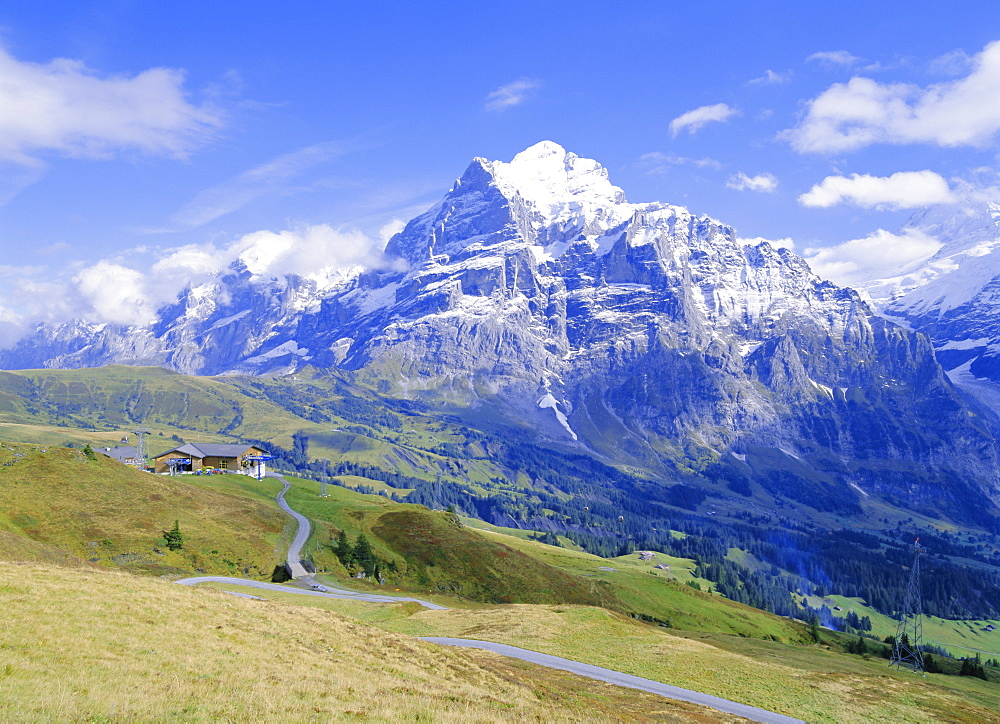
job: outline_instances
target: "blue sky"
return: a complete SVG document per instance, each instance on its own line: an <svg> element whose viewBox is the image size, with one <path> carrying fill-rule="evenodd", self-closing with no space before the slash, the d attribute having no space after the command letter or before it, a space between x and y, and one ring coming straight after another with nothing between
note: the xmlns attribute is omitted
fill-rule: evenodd
<svg viewBox="0 0 1000 724"><path fill-rule="evenodd" d="M363 263L393 227L436 201L475 156L505 160L543 138L601 162L631 201L668 201L724 221L745 238L787 239L825 271L847 282L878 273L886 257L924 254L932 242L894 234L916 205L956 203L964 183L994 195L1000 123L1000 45L1000 3L808 2L576 2L297 3L85 2L9 3L0 8L0 311L4 342L39 318L139 321L184 284L252 244L306 244L346 263ZM300 253L279 272L315 261Z"/></svg>

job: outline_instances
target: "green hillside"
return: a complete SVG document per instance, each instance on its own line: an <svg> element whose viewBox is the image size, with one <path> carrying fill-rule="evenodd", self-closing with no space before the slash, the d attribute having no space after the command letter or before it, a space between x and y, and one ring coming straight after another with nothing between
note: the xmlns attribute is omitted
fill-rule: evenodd
<svg viewBox="0 0 1000 724"><path fill-rule="evenodd" d="M417 410L388 410L389 401L368 390L348 383L333 373L306 370L291 378L271 379L232 376L216 378L186 376L162 368L113 366L85 369L0 371L0 439L48 445L111 446L138 424L149 428L148 451L152 456L183 441L213 441L262 440L290 450L296 432L308 438L309 458L327 458L334 462L347 461L430 480L447 467L444 456L427 450L442 442L462 441L460 434ZM486 481L499 470L481 463L471 464L461 478Z"/></svg>
<svg viewBox="0 0 1000 724"><path fill-rule="evenodd" d="M292 506L309 517L317 526L307 548L310 558L340 586L349 573L339 562L333 550L333 540L341 530L352 540L364 533L381 560L394 562L398 572L386 574L386 587L353 579L352 586L457 596L468 601L488 603L557 603L594 605L656 621L678 629L717 632L779 641L800 642L807 640L804 625L684 585L692 580L693 561L663 556L645 563L634 554L611 560L514 536L457 524L451 515L419 506L397 503L379 495L366 495L328 485L328 498L320 498L318 482L287 476L293 486L286 497ZM669 560L675 573L656 569L655 565Z"/></svg>
<svg viewBox="0 0 1000 724"><path fill-rule="evenodd" d="M155 367L130 367L114 365L97 369L67 370L30 370L0 373L0 422L68 428L70 439L79 439L77 430L97 433L106 430L124 431L141 422L159 432L209 433L242 438L266 439L298 429L302 421L284 409L268 401L247 396L231 385L209 378L192 377Z"/></svg>
<svg viewBox="0 0 1000 724"><path fill-rule="evenodd" d="M309 554L320 569L343 575L348 573L335 554L334 538L342 530L352 542L363 534L384 564L393 564L394 572L382 566L389 585L405 590L453 595L471 601L490 603L521 602L554 602L586 604L618 608L622 605L608 587L561 569L504 543L486 539L458 523L455 517L420 506L394 502L382 496L360 494L335 486L328 486L328 498L319 498L319 483L287 475L293 487L285 497L291 506L308 517L316 526L308 547Z"/></svg>
<svg viewBox="0 0 1000 724"><path fill-rule="evenodd" d="M468 721L500 721L509 714L537 721L643 719L667 715L697 721L701 712L609 688L583 688L567 675L532 669L525 700L511 708L511 691L494 688L487 698L461 691L482 691L497 673L512 687L523 686L522 666L486 655L445 653L447 659L398 634L462 636L508 643L602 665L817 721L980 721L1000 705L998 685L964 677L931 675L925 681L886 670L885 660L843 654L843 636L823 631L819 646L808 641L805 626L696 589L694 561L659 554L645 561L635 553L607 559L530 540L523 531L477 530L447 513L331 485L322 499L318 482L292 477L288 501L316 524L306 551L333 582L383 592L414 591L447 604L449 611L428 611L414 604L368 604L246 589L269 604L95 569L117 567L136 572L183 574L194 570L264 577L287 549L288 520L272 502L279 484L235 475L172 478L141 473L104 458L89 459L82 450L7 443L0 450L0 559L21 562L0 581L0 604L25 625L0 634L0 676L7 696L0 705L0 718L240 718L297 719L356 711L379 720L404 720L416 705L433 720L448 721L453 711L438 702L461 702ZM364 534L378 558L396 567L384 585L354 578L335 556L335 539L342 530L352 540ZM293 666L304 685L292 699L264 694L281 667ZM154 685L140 700L127 692L152 671L169 671L171 686ZM175 518L185 534L185 549L176 553L164 550L160 538ZM81 692L69 699L36 695L58 679ZM388 661L388 673L366 687L368 705L354 700L367 672L382 671ZM33 636L60 642L43 656L25 654ZM131 629L117 634L126 590ZM337 686L315 688L307 683L331 676L335 666ZM419 705L406 699L410 690L429 692ZM421 685L400 690L395 677ZM27 603L42 598L50 602L36 611ZM387 638L367 624L397 632ZM80 655L97 665L77 667Z"/></svg>
<svg viewBox="0 0 1000 724"><path fill-rule="evenodd" d="M918 534L938 556L928 560L928 574L940 582L925 599L926 611L945 618L996 618L1000 599L999 549L992 535L872 501L861 518L846 518L830 511L813 510L763 492L734 494L734 475L746 466L735 459L701 478L689 471L660 472L612 466L582 452L540 442L520 428L496 428L496 420L462 418L468 410L432 411L415 402L390 398L354 381L346 371L306 369L286 378L227 377L198 379L155 368L110 367L84 370L34 370L0 373L0 438L49 445L113 444L139 422L153 429L148 446L153 454L183 441L262 440L281 457L280 464L290 470L439 509L452 505L461 514L526 529L560 533L565 544L611 558L642 548L698 562L697 572L681 567L669 575L651 570L617 595L627 608L660 618L657 589L668 590L667 578L684 583L689 576L737 601L789 616L801 615L802 593L863 592L870 606L888 613L904 595L908 557L906 542ZM424 565L420 577L412 572L405 585L423 589L455 586L436 566ZM754 450L745 464L768 467L799 465L778 450ZM335 567L328 538L314 540L318 562ZM465 580L466 593L482 598L491 585ZM350 521L327 521L325 535L352 529ZM588 572L586 585L596 586L612 574ZM384 557L395 555L382 539ZM362 528L370 533L375 525L368 520Z"/></svg>
<svg viewBox="0 0 1000 724"><path fill-rule="evenodd" d="M247 484L228 475L211 489L192 484L202 479L195 477L170 478L137 471L99 454L90 459L82 450L5 443L0 446L0 552L9 559L57 562L85 562L100 566L125 568L155 573L188 573L199 570L269 579L275 567L283 558L291 525L270 499L281 487L273 481L252 482L267 490L255 494L246 490L226 492L223 488ZM184 548L175 552L164 547L162 536L177 521L184 538Z"/></svg>

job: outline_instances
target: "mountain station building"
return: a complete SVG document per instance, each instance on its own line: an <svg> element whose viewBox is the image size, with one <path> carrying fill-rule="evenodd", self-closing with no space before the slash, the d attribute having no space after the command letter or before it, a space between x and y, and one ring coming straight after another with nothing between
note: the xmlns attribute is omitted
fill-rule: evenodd
<svg viewBox="0 0 1000 724"><path fill-rule="evenodd" d="M99 453L116 460L126 465L137 467L142 465L135 447L127 445L120 445L113 447L102 447L92 448L94 452Z"/></svg>
<svg viewBox="0 0 1000 724"><path fill-rule="evenodd" d="M171 472L170 460L190 460L190 463L174 464L178 472L195 472L204 468L213 468L235 473L257 476L259 472L262 476L266 471L264 461L252 460L247 458L268 455L266 451L254 445L240 444L188 443L162 453L154 458L154 472L159 473Z"/></svg>

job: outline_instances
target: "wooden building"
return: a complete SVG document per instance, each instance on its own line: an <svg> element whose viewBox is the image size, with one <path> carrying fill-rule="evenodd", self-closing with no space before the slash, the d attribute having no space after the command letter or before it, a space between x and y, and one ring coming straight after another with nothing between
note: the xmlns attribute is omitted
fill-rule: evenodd
<svg viewBox="0 0 1000 724"><path fill-rule="evenodd" d="M190 460L190 462L176 465L177 472L193 472L206 468L213 468L235 473L252 475L263 474L265 463L261 461L248 460L247 457L266 456L266 451L254 445L240 444L188 443L162 453L154 458L154 469L156 473L171 472L170 460Z"/></svg>

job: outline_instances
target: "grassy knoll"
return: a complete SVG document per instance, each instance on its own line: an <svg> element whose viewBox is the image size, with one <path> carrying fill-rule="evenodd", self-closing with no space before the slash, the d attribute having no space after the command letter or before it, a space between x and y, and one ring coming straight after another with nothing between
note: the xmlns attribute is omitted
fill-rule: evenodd
<svg viewBox="0 0 1000 724"><path fill-rule="evenodd" d="M259 484L269 489L252 499L250 491L235 490L252 482L241 476L217 476L210 489L190 484L203 479L195 477L171 478L140 472L98 454L91 460L80 450L0 443L0 533L0 553L13 560L77 560L156 573L188 573L198 570L269 578L276 564L283 559L292 525L270 500L281 486L272 479ZM161 542L163 531L170 529L177 519L185 541L182 551L168 551Z"/></svg>
<svg viewBox="0 0 1000 724"><path fill-rule="evenodd" d="M602 558L585 552L556 547L499 533L480 531L484 535L491 537L565 571L600 581L607 585L625 605L625 610L648 615L671 623L673 627L685 630L707 631L790 642L805 642L805 631L801 624L729 600L717 595L700 592L685 584L689 581L700 581L692 575L693 561L658 553L651 561L642 561L636 553L609 559ZM670 570L655 569L655 565L670 565Z"/></svg>
<svg viewBox="0 0 1000 724"><path fill-rule="evenodd" d="M86 561L62 549L32 540L16 534L0 530L0 561L19 562L36 562L59 566L80 567L88 565Z"/></svg>
<svg viewBox="0 0 1000 724"><path fill-rule="evenodd" d="M111 572L45 568L29 564L0 567L0 607L17 626L0 626L0 719L7 721L305 721L309 720L485 722L626 721L718 721L716 712L594 682L485 653L439 647L356 623L329 611L273 604Z"/></svg>
<svg viewBox="0 0 1000 724"><path fill-rule="evenodd" d="M329 543L341 529L353 540L363 532L381 559L396 562L400 574L388 576L388 587L422 594L431 593L457 596L466 600L493 603L571 603L596 605L623 612L647 615L681 629L726 633L791 642L805 641L806 634L803 625L711 594L699 592L680 582L694 580L691 561L659 554L651 561L640 561L636 553L608 560L585 552L551 546L514 535L456 525L444 514L419 506L397 503L378 495L363 495L342 487L328 486L329 498L319 498L319 483L286 475L293 486L286 497L291 505L317 524L306 549L321 570L342 577L347 573L337 560ZM656 564L671 565L670 571L655 569Z"/></svg>
<svg viewBox="0 0 1000 724"><path fill-rule="evenodd" d="M387 575L391 585L414 591L450 594L472 601L495 603L524 602L563 602L622 607L607 586L562 570L512 547L489 539L458 524L446 514L429 510L422 506L397 503L378 495L362 495L340 487L330 486L328 499L318 497L318 483L287 476L293 487L286 496L291 506L318 524L307 549L322 569L345 573L330 545L336 531L344 530L352 541L361 533L369 539L376 554L385 561L396 564L399 573Z"/></svg>

